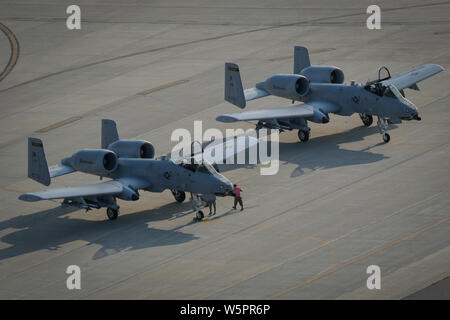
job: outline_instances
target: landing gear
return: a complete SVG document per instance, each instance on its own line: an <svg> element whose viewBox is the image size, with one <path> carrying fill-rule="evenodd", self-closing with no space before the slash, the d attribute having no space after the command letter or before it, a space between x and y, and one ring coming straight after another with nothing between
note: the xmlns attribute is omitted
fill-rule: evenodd
<svg viewBox="0 0 450 320"><path fill-rule="evenodd" d="M201 221L204 217L204 215L203 211L200 210L196 212L196 216L197 220Z"/></svg>
<svg viewBox="0 0 450 320"><path fill-rule="evenodd" d="M387 132L388 128L388 121L382 117L379 116L378 118L377 125L384 142L387 143L390 141L390 136Z"/></svg>
<svg viewBox="0 0 450 320"><path fill-rule="evenodd" d="M371 115L369 115L362 113L358 115L360 116L360 117L364 125L364 126L368 127L372 125L373 121L373 116Z"/></svg>
<svg viewBox="0 0 450 320"><path fill-rule="evenodd" d="M301 142L307 142L309 140L310 132L306 130L299 130L298 133L298 137Z"/></svg>
<svg viewBox="0 0 450 320"><path fill-rule="evenodd" d="M197 194L191 193L191 202L193 210L195 213L194 221L200 221L204 218L204 214L202 210L201 209L206 207L207 205L206 200L205 202L199 194Z"/></svg>
<svg viewBox="0 0 450 320"><path fill-rule="evenodd" d="M185 200L186 196L184 191L174 190L172 190L172 193L174 197L177 202L181 203Z"/></svg>
<svg viewBox="0 0 450 320"><path fill-rule="evenodd" d="M118 216L118 211L117 209L107 208L107 215L109 220L116 220Z"/></svg>

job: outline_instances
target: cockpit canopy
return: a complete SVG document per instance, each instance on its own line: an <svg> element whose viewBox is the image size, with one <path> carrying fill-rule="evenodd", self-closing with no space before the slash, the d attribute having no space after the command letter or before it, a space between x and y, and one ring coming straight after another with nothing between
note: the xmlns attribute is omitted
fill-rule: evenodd
<svg viewBox="0 0 450 320"><path fill-rule="evenodd" d="M380 82L387 80L391 78L391 75L387 67L383 66L382 66L375 72L370 76L369 76L368 80L366 84L367 85Z"/></svg>
<svg viewBox="0 0 450 320"><path fill-rule="evenodd" d="M400 91L393 85L392 84L387 87L386 88L384 92L384 96L391 97L389 98L394 98L400 100L404 100L404 98Z"/></svg>
<svg viewBox="0 0 450 320"><path fill-rule="evenodd" d="M211 175L218 174L218 168L217 164L210 164L208 161L204 160L200 163L194 161L190 161L186 159L178 165L182 167L193 172L198 172L207 174Z"/></svg>
<svg viewBox="0 0 450 320"><path fill-rule="evenodd" d="M381 97L386 95L387 86L383 86L381 82L390 79L391 77L390 73L387 67L383 66L382 65L375 73L370 76L364 88L369 91ZM394 95L389 96L394 98Z"/></svg>

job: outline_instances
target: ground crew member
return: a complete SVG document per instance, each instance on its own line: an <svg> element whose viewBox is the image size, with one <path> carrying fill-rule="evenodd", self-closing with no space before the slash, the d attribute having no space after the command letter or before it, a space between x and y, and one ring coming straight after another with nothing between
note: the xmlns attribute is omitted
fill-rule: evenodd
<svg viewBox="0 0 450 320"><path fill-rule="evenodd" d="M233 186L234 200L234 204L233 209L237 209L236 208L237 203L239 203L241 207L241 212L243 209L243 204L241 196L242 189L235 184Z"/></svg>
<svg viewBox="0 0 450 320"><path fill-rule="evenodd" d="M209 207L209 216L217 214L216 213L216 196L213 194L205 194L203 197L204 201L206 202ZM214 213L212 213L212 207L214 207Z"/></svg>

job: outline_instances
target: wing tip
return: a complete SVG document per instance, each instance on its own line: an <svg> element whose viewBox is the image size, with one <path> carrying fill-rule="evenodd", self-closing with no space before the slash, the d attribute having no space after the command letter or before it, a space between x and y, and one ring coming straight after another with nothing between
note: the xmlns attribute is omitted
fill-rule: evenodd
<svg viewBox="0 0 450 320"><path fill-rule="evenodd" d="M436 68L440 70L438 72L444 71L445 69L444 67L438 64L426 64L425 66L435 67Z"/></svg>
<svg viewBox="0 0 450 320"><path fill-rule="evenodd" d="M23 194L18 197L19 200L30 202L34 202L42 200L42 198L33 194L29 193L27 194Z"/></svg>
<svg viewBox="0 0 450 320"><path fill-rule="evenodd" d="M237 120L237 119L230 115L221 115L217 117L216 116L216 120L220 122L229 123L236 122Z"/></svg>

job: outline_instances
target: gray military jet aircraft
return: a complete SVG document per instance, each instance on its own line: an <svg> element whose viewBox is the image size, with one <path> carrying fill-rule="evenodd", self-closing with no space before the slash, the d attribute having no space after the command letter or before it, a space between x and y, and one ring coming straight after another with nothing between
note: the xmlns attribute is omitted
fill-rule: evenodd
<svg viewBox="0 0 450 320"><path fill-rule="evenodd" d="M139 199L139 190L154 192L161 192L167 189L171 190L177 202L183 202L186 196L184 192L190 192L193 196L211 194L222 196L228 195L232 190L232 183L215 169L215 164L210 163L207 157L212 151L190 155L191 159L183 158L173 160L166 156L154 160L155 150L152 144L143 140L119 140L116 124L113 120L102 119L102 128L101 149L84 149L75 153L70 157L62 159L60 164L48 167L42 141L36 138L28 138L28 177L46 186L50 185L52 178L78 171L112 179L106 182L83 186L54 189L38 192L23 194L19 196L19 200L30 201L64 199L62 205L71 205L88 210L106 207L108 219L113 220L117 218L119 209L116 199L135 201ZM255 144L258 140L254 139L235 146L226 142L222 144L215 144L212 148L226 148L221 154L228 158L232 152L238 153ZM198 219L203 219L203 213L197 205L196 215Z"/></svg>
<svg viewBox="0 0 450 320"><path fill-rule="evenodd" d="M306 47L295 46L294 51L294 74L276 74L270 77L265 81L257 83L255 88L243 90L238 64L230 63L225 63L225 100L241 108L245 108L246 102L252 100L272 95L304 103L294 106L274 109L249 111L218 116L216 120L223 122L248 121L257 120L256 129L264 127L281 130L279 131L298 129L298 137L303 142L309 141L310 131L306 121L318 123L329 123L329 113L345 116L349 116L358 112L364 125L368 127L372 124L374 115L378 117L378 128L386 144L391 139L387 132L389 123L399 124L403 120L421 120L415 105L405 98L404 89L409 88L415 90L419 90L417 83L444 70L441 66L434 64L428 64L391 76L387 67L381 67L378 71L378 78L363 85L359 85L352 81L349 85L344 83L344 74L342 70L334 66L319 66L311 65L308 51Z"/></svg>

